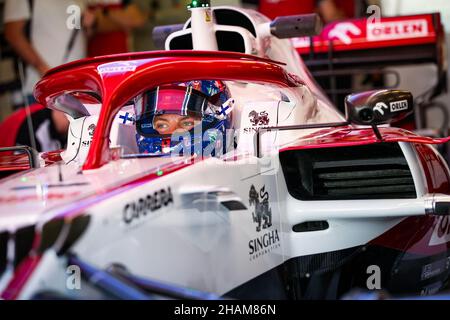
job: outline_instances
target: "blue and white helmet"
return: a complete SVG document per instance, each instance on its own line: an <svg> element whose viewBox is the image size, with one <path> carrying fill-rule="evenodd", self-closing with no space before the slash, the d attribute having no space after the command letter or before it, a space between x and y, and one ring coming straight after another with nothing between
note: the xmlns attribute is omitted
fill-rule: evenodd
<svg viewBox="0 0 450 320"><path fill-rule="evenodd" d="M172 132L168 131L164 133L164 128L162 128L157 119L166 114L177 115L182 119L186 118L191 119L191 123L185 127L191 136L193 145L196 141L203 141L203 133L210 129L216 129L215 132L225 137L225 130L231 127L231 111L235 102L231 97L228 89L222 81L208 80L200 80L159 86L140 95L135 99L135 103L137 138L137 142L140 153L163 153L180 142L172 141ZM196 137L197 133L201 133L202 137ZM192 119L199 120L192 123Z"/></svg>

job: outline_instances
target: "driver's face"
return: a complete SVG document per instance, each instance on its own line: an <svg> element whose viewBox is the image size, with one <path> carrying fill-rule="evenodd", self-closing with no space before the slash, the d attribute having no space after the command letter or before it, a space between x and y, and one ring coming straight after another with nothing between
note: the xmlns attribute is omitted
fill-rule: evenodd
<svg viewBox="0 0 450 320"><path fill-rule="evenodd" d="M153 128L160 134L172 134L175 132L181 132L188 131L192 129L201 122L201 117L188 116L184 116L175 114L164 114L162 115L156 115L153 122Z"/></svg>

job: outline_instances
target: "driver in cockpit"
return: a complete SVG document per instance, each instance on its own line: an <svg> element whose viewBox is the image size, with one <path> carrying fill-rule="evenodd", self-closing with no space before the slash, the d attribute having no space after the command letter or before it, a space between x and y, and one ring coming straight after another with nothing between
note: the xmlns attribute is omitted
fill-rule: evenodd
<svg viewBox="0 0 450 320"><path fill-rule="evenodd" d="M169 153L172 148L181 142L173 138L173 134L189 133L192 145L199 140L203 143L211 143L216 137L211 137L210 141L205 140L203 136L206 131L222 134L224 139L226 129L231 127L231 112L234 102L226 86L222 81L202 80L159 86L140 95L135 99L135 105L137 137L137 142L140 153L158 154L163 153ZM197 136L200 132L202 137ZM217 129L212 131L209 129Z"/></svg>

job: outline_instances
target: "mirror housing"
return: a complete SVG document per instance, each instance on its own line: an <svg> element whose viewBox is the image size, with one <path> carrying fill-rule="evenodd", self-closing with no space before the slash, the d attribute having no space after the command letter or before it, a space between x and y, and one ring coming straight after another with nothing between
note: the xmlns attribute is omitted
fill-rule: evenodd
<svg viewBox="0 0 450 320"><path fill-rule="evenodd" d="M28 170L30 169L39 168L40 164L38 152L30 147L26 146L16 146L10 147L0 148L0 179L1 179L15 173Z"/></svg>
<svg viewBox="0 0 450 320"><path fill-rule="evenodd" d="M450 197L449 195L441 194L431 194L425 198L425 213L429 215L438 216L450 216Z"/></svg>
<svg viewBox="0 0 450 320"><path fill-rule="evenodd" d="M300 15L283 16L275 18L269 25L270 29L270 34L280 39L284 39L298 37L310 37L315 36L320 34L323 28L323 22L318 14L302 14Z"/></svg>
<svg viewBox="0 0 450 320"><path fill-rule="evenodd" d="M413 110L413 96L409 91L393 90L374 90L348 95L345 100L346 118L349 123L357 125L367 125L374 126L382 124L387 124L393 121L397 121L402 119L409 115Z"/></svg>

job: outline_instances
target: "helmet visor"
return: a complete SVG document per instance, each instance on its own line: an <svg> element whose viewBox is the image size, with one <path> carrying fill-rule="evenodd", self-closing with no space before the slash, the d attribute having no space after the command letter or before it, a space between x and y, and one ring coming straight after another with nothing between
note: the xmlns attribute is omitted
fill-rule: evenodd
<svg viewBox="0 0 450 320"><path fill-rule="evenodd" d="M144 136L154 136L169 135L177 131L187 130L188 131L208 117L213 115L214 106L208 101L208 97L197 90L193 90L191 86L186 87L178 86L167 86L165 87L159 87L153 90L145 92L136 101L136 123L138 133Z"/></svg>

